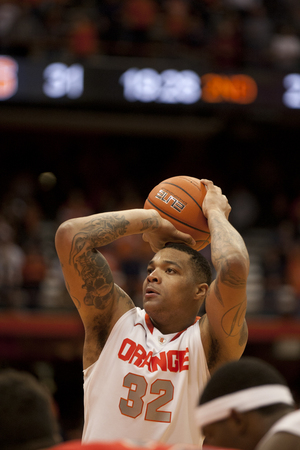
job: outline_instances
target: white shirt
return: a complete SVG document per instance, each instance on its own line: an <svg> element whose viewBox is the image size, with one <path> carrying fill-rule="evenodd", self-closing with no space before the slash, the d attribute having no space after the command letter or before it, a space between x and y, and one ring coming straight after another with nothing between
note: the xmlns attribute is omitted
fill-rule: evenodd
<svg viewBox="0 0 300 450"><path fill-rule="evenodd" d="M199 321L182 332L164 335L154 327L145 311L137 307L124 314L115 325L97 361L84 372L84 398L85 420L83 435L83 442L123 439L145 440L149 439L170 444L181 443L201 445L202 439L194 420L194 412L201 392L209 378L209 373L200 335Z"/></svg>
<svg viewBox="0 0 300 450"><path fill-rule="evenodd" d="M263 444L270 438L277 433L284 432L292 434L300 437L300 410L296 410L284 416L275 423L265 435L258 444L257 447L258 448Z"/></svg>

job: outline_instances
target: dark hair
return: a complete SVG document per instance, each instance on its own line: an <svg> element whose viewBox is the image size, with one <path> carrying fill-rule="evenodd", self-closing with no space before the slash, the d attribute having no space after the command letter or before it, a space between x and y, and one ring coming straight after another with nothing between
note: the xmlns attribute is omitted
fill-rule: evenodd
<svg viewBox="0 0 300 450"><path fill-rule="evenodd" d="M191 259L190 259L195 277L198 283L204 282L210 285L212 281L212 270L210 265L206 258L198 251L192 248L185 244L181 243L167 243L164 248L173 248L191 255Z"/></svg>
<svg viewBox="0 0 300 450"><path fill-rule="evenodd" d="M277 369L270 364L254 357L242 357L240 360L227 363L222 366L213 373L205 388L204 389L199 402L200 405L204 404L216 398L232 393L253 387L264 385L280 384L281 385L287 386L287 382ZM271 405L260 408L254 408L262 411L271 412L275 405Z"/></svg>
<svg viewBox="0 0 300 450"><path fill-rule="evenodd" d="M0 448L3 450L32 450L49 447L58 443L58 426L53 411L51 403L51 397L43 386L34 376L29 373L12 369L0 370Z"/></svg>

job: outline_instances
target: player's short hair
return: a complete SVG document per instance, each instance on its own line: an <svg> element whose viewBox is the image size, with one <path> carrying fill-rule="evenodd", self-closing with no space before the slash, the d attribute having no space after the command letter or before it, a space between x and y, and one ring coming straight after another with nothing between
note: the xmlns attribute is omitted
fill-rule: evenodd
<svg viewBox="0 0 300 450"><path fill-rule="evenodd" d="M36 450L42 448L47 448L56 444L61 440L58 431L58 426L51 403L51 396L41 383L30 373L13 369L1 369L0 374L0 448L7 450Z"/></svg>
<svg viewBox="0 0 300 450"><path fill-rule="evenodd" d="M186 253L191 256L190 262L191 261L194 274L197 282L202 283L206 283L210 285L212 281L212 270L210 265L207 259L198 251L192 248L185 244L181 243L170 243L166 244L165 248L173 248Z"/></svg>
<svg viewBox="0 0 300 450"><path fill-rule="evenodd" d="M213 373L205 388L204 389L200 398L199 405L203 405L210 401L223 396L250 388L265 385L280 385L287 386L286 380L276 368L270 364L255 357L243 357L239 360L230 362L225 364ZM278 408L279 404L275 404L258 408L261 413L269 414Z"/></svg>

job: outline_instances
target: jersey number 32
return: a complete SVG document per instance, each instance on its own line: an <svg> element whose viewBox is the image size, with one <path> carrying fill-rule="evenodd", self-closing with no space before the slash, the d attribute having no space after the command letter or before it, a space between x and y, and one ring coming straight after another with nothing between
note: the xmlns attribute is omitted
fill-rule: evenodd
<svg viewBox="0 0 300 450"><path fill-rule="evenodd" d="M173 400L174 386L170 380L160 379L155 380L149 387L150 393L158 395L154 400L145 405L143 398L146 394L148 388L148 384L144 377L129 372L124 378L123 382L123 386L129 388L127 399L121 398L120 400L119 407L122 414L132 418L136 418L145 411L145 415L144 419L150 421L170 423L171 421L171 412L165 411L159 411L159 409L168 403Z"/></svg>

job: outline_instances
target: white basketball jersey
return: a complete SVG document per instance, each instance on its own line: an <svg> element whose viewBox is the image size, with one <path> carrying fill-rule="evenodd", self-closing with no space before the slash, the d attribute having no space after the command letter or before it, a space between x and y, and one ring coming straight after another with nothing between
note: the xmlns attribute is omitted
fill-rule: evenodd
<svg viewBox="0 0 300 450"><path fill-rule="evenodd" d="M300 437L300 410L296 410L284 416L276 422L262 439L257 446L259 447L266 442L270 438L277 433L283 432L291 434Z"/></svg>
<svg viewBox="0 0 300 450"><path fill-rule="evenodd" d="M83 442L124 439L144 440L149 439L170 444L181 443L201 445L202 440L194 420L194 415L199 396L209 377L209 373L200 335L199 321L182 332L163 335L154 327L145 311L135 307L123 315L115 325L97 361L84 372L84 399L85 421L83 435Z"/></svg>

